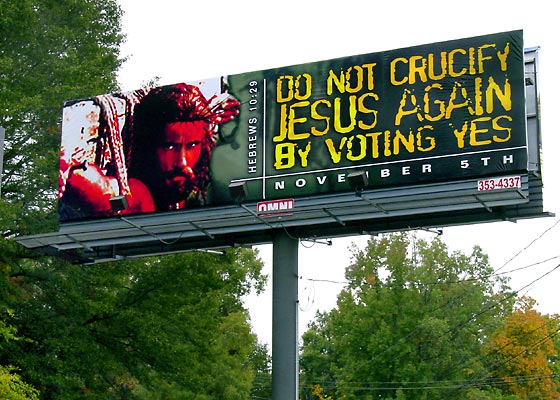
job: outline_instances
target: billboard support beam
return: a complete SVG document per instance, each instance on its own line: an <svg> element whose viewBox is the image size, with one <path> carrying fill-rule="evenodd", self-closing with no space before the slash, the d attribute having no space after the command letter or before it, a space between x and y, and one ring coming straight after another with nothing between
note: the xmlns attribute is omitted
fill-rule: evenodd
<svg viewBox="0 0 560 400"><path fill-rule="evenodd" d="M272 348L272 400L298 400L298 340L297 323L298 301L298 239L289 234L286 230L278 230L275 234L273 240L273 277Z"/></svg>

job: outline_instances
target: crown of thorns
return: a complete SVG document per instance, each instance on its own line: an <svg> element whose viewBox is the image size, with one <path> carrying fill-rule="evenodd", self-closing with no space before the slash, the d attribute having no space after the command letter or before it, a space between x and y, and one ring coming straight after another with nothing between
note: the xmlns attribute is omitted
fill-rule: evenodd
<svg viewBox="0 0 560 400"><path fill-rule="evenodd" d="M155 128L167 123L188 121L203 120L216 127L229 121L239 114L240 103L233 97L227 93L216 95L207 100L198 86L183 83L153 88L140 102L135 108L135 119L137 124Z"/></svg>

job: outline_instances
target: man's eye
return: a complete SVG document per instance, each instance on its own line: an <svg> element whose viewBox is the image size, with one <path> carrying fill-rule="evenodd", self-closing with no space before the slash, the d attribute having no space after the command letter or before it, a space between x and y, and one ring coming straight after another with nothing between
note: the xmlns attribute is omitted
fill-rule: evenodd
<svg viewBox="0 0 560 400"><path fill-rule="evenodd" d="M186 146L188 149L193 148L200 145L200 141L193 141L188 143L187 142Z"/></svg>

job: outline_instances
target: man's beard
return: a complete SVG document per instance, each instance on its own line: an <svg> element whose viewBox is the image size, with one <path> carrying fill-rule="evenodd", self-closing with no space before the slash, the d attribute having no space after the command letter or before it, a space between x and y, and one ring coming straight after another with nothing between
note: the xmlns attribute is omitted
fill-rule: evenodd
<svg viewBox="0 0 560 400"><path fill-rule="evenodd" d="M172 202L174 202L186 199L192 191L196 186L197 179L195 173L190 169L186 172L182 170L173 170L168 172L164 174L164 178L166 186L168 190L169 194L172 198L168 199Z"/></svg>

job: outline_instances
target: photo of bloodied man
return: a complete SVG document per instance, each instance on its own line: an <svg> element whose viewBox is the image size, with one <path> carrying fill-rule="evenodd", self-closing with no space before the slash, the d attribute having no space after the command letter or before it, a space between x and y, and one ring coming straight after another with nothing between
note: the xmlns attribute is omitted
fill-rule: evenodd
<svg viewBox="0 0 560 400"><path fill-rule="evenodd" d="M234 119L239 114L240 102L228 93L225 81L221 79L215 94L205 95L198 85L183 83L117 94L98 96L92 99L70 103L64 107L59 186L59 217L61 221L129 214L176 210L205 205L207 201L207 191L211 181L210 161L212 152L217 143L220 126ZM126 198L126 209L116 211L112 208L110 200L119 196Z"/></svg>

